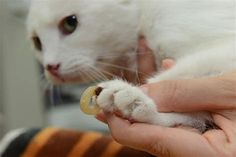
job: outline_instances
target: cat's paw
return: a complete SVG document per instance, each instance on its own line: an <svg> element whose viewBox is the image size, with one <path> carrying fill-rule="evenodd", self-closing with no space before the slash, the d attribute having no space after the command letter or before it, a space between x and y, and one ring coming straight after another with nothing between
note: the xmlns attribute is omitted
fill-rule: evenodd
<svg viewBox="0 0 236 157"><path fill-rule="evenodd" d="M117 111L122 114L122 116L128 119L130 119L141 122L147 122L152 123L152 121L157 113L157 109L155 104L152 99L147 96L144 92L137 87L133 86L130 84L126 82L119 80L114 80L110 81L104 82L98 85L98 86L102 88L102 89L97 98L97 103L100 107L106 111Z"/></svg>
<svg viewBox="0 0 236 157"><path fill-rule="evenodd" d="M117 111L122 114L123 117L127 119L132 120L139 122L142 122L171 127L178 125L190 126L197 129L201 132L204 132L207 128L207 121L211 122L211 119L208 113L164 113L158 112L157 107L152 99L145 94L141 89L126 82L119 80L113 80L111 81L104 82L98 85L98 87L101 87L97 95L97 99L96 100L99 107L106 111L112 112Z"/></svg>

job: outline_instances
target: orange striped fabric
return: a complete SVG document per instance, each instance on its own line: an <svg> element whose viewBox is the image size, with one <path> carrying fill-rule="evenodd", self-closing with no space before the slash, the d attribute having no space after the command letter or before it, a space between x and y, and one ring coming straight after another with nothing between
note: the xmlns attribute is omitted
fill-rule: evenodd
<svg viewBox="0 0 236 157"><path fill-rule="evenodd" d="M52 153L55 157L63 157L68 156L68 154L76 143L79 141L81 136L84 134L73 131L66 131L60 130L52 135L48 140L48 141L40 150L35 157L52 157Z"/></svg>
<svg viewBox="0 0 236 157"><path fill-rule="evenodd" d="M49 142L50 141L48 141L53 134L59 131L58 129L54 128L46 128L46 129L42 131L34 137L25 151L21 157L35 157L40 150L45 144Z"/></svg>
<svg viewBox="0 0 236 157"><path fill-rule="evenodd" d="M111 141L110 143L104 151L102 155L100 156L105 157L113 157L114 156L115 157L118 153L123 147L123 146L114 141Z"/></svg>
<svg viewBox="0 0 236 157"><path fill-rule="evenodd" d="M91 132L84 134L80 141L77 142L77 143L74 147L72 151L68 154L68 157L80 157L84 156L85 153L91 146L95 141L102 137L102 135L100 134L95 133Z"/></svg>
<svg viewBox="0 0 236 157"><path fill-rule="evenodd" d="M20 157L152 157L152 155L123 146L115 142L110 136L106 136L99 133L93 132L81 132L77 131L67 130L52 128L48 128L39 132L31 141L24 152Z"/></svg>

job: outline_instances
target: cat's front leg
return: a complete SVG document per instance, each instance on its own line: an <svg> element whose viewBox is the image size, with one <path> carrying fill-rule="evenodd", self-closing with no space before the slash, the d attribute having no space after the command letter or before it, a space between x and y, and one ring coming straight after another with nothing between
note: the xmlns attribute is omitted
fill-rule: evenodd
<svg viewBox="0 0 236 157"><path fill-rule="evenodd" d="M149 97L139 88L121 80L111 80L113 81L104 82L98 85L102 90L97 98L97 103L100 107L106 111L114 112L115 111L119 111L125 118L139 122L142 122L166 126L185 125L194 127L202 131L205 129L205 123L204 118L207 118L203 115L195 114L190 114L168 113L162 113L158 112L158 108L154 101Z"/></svg>

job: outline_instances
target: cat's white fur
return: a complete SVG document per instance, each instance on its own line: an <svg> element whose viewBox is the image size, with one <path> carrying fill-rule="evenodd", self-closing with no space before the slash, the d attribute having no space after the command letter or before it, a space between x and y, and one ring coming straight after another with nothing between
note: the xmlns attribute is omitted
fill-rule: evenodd
<svg viewBox="0 0 236 157"><path fill-rule="evenodd" d="M36 54L43 65L61 63L60 73L66 82L72 80L83 81L82 77L88 80L92 78L86 75L96 68L99 72L91 72L98 77L102 73L106 66L100 63L98 57L104 62L110 64L124 57L131 61L127 68L135 68L135 52L134 50L137 46L138 37L141 35L145 36L148 44L155 54L158 69L162 59L168 57L176 60L176 65L169 70L150 78L147 82L156 82L164 80L177 79L184 78L185 79L219 75L236 69L236 62L235 33L236 27L235 18L236 0L66 0L33 0L28 19L28 28L30 37L36 35L40 37L43 47L43 51ZM97 101L100 106L106 110L120 109L126 118L131 118L137 121L152 123L157 125L172 126L176 124L190 125L203 131L206 127L205 122L211 120L210 115L206 112L189 114L169 113L159 113L157 108L153 101L138 88L120 80L112 80L98 85L104 88L98 97ZM58 25L63 18L76 13L79 22L79 26L73 34L66 36L61 34L58 29Z"/></svg>

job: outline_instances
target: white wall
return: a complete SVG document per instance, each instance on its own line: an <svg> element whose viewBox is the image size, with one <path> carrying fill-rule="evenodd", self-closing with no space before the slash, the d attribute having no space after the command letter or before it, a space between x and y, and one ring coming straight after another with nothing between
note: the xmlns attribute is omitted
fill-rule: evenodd
<svg viewBox="0 0 236 157"><path fill-rule="evenodd" d="M5 2L10 0L0 0L0 20L1 18L0 27L0 53L0 92L0 101L3 105L5 124L6 130L24 127L38 126L42 126L44 123L43 105L40 97L39 86L39 76L34 59L33 54L30 50L28 41L26 39L26 35L25 26L23 21L11 15L6 8Z"/></svg>
<svg viewBox="0 0 236 157"><path fill-rule="evenodd" d="M0 34L1 34L0 39L0 137L2 136L3 132L3 114L2 116L3 112L3 36L2 38L3 30L1 28L3 28L3 22L0 22ZM2 19L5 15L5 13L2 8L3 8L3 4L2 4L1 0L0 1L0 19Z"/></svg>

